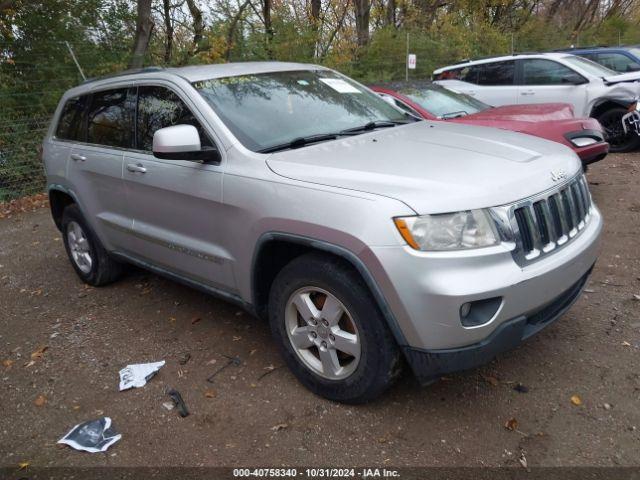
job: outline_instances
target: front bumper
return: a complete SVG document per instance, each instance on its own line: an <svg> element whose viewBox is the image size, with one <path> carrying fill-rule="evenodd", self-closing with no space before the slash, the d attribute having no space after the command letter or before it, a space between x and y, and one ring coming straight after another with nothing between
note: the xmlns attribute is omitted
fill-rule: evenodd
<svg viewBox="0 0 640 480"><path fill-rule="evenodd" d="M512 251L501 245L473 251L441 252L419 252L407 247L373 247L372 251L383 271L374 272L403 337L401 345L417 376L424 380L448 372L478 365L487 361L497 353L513 347L560 315L576 299L597 257L603 217L593 204L590 221L579 234L560 250L522 267L515 262ZM477 326L466 326L462 324L460 311L462 304L496 298L500 300L498 309ZM532 318L545 317L533 323Z"/></svg>
<svg viewBox="0 0 640 480"><path fill-rule="evenodd" d="M578 298L592 270L591 268L582 278L550 303L536 311L530 313L526 316L520 316L502 323L490 336L478 343L461 348L434 350L426 350L403 346L404 355L420 383L427 384L442 376L453 372L470 369L487 363L497 355L516 347L525 340L556 320L565 313Z"/></svg>
<svg viewBox="0 0 640 480"><path fill-rule="evenodd" d="M581 148L574 148L584 166L597 162L605 158L609 151L609 144L606 142L602 142L589 146Z"/></svg>

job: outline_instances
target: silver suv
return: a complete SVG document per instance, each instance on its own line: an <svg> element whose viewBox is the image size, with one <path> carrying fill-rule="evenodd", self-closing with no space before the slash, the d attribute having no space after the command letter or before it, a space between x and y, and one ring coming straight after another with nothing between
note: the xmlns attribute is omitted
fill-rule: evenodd
<svg viewBox="0 0 640 480"><path fill-rule="evenodd" d="M128 262L227 299L268 320L286 363L305 386L328 399L356 403L374 399L398 377L404 359L421 382L428 383L447 373L477 366L519 343L556 319L577 299L596 260L602 219L590 196L578 157L565 146L534 137L502 130L412 119L361 85L329 69L312 65L266 62L145 70L84 83L64 94L44 143L44 158L53 220L61 231L72 266L83 281L95 286L114 281Z"/></svg>

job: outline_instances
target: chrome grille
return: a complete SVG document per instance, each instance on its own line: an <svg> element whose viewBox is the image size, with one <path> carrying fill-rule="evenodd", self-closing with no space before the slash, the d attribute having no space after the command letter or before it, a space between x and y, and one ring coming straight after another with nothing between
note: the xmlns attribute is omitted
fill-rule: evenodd
<svg viewBox="0 0 640 480"><path fill-rule="evenodd" d="M514 255L519 263L527 263L550 253L573 239L585 228L591 215L592 203L587 184L584 175L580 175L557 189L546 193L540 196L515 204L512 211L511 222L516 244Z"/></svg>

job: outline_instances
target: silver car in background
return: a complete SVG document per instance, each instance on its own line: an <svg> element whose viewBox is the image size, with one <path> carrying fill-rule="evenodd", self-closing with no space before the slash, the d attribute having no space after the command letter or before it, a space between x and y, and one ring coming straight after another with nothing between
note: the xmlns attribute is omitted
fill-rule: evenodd
<svg viewBox="0 0 640 480"><path fill-rule="evenodd" d="M591 197L577 156L565 146L531 136L500 130L441 122L415 121L363 86L327 68L302 64L266 62L145 70L87 82L64 94L43 145L52 216L62 235L73 267L82 280L94 286L114 281L129 262L236 303L268 321L286 363L301 382L315 393L336 401L362 403L377 397L398 377L404 359L419 380L426 384L445 374L483 364L499 353L514 347L559 317L578 297L595 262L603 220Z"/></svg>

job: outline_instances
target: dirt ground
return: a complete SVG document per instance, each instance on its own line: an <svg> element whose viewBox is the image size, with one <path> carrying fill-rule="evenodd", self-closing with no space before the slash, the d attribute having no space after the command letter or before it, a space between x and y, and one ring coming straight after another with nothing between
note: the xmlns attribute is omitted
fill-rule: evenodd
<svg viewBox="0 0 640 480"><path fill-rule="evenodd" d="M253 466L309 465L322 466L519 466L523 457L529 466L640 466L640 296L640 213L640 154L612 155L589 171L591 191L606 220L601 256L584 295L564 317L514 351L504 354L485 367L446 378L424 389L406 374L395 388L373 404L354 407L328 402L306 391L282 365L266 325L229 304L154 275L136 269L115 284L100 289L87 288L78 280L66 257L61 239L46 209L15 215L0 221L0 466L13 467L28 461L32 467L63 466ZM86 454L55 443L75 424L103 415L110 416L123 438L103 454ZM118 392L118 371L127 364L163 360L168 364L143 388ZM166 386L180 390L192 414L184 419L163 407ZM225 368L210 381L206 380L233 356L241 357L242 365Z"/></svg>

